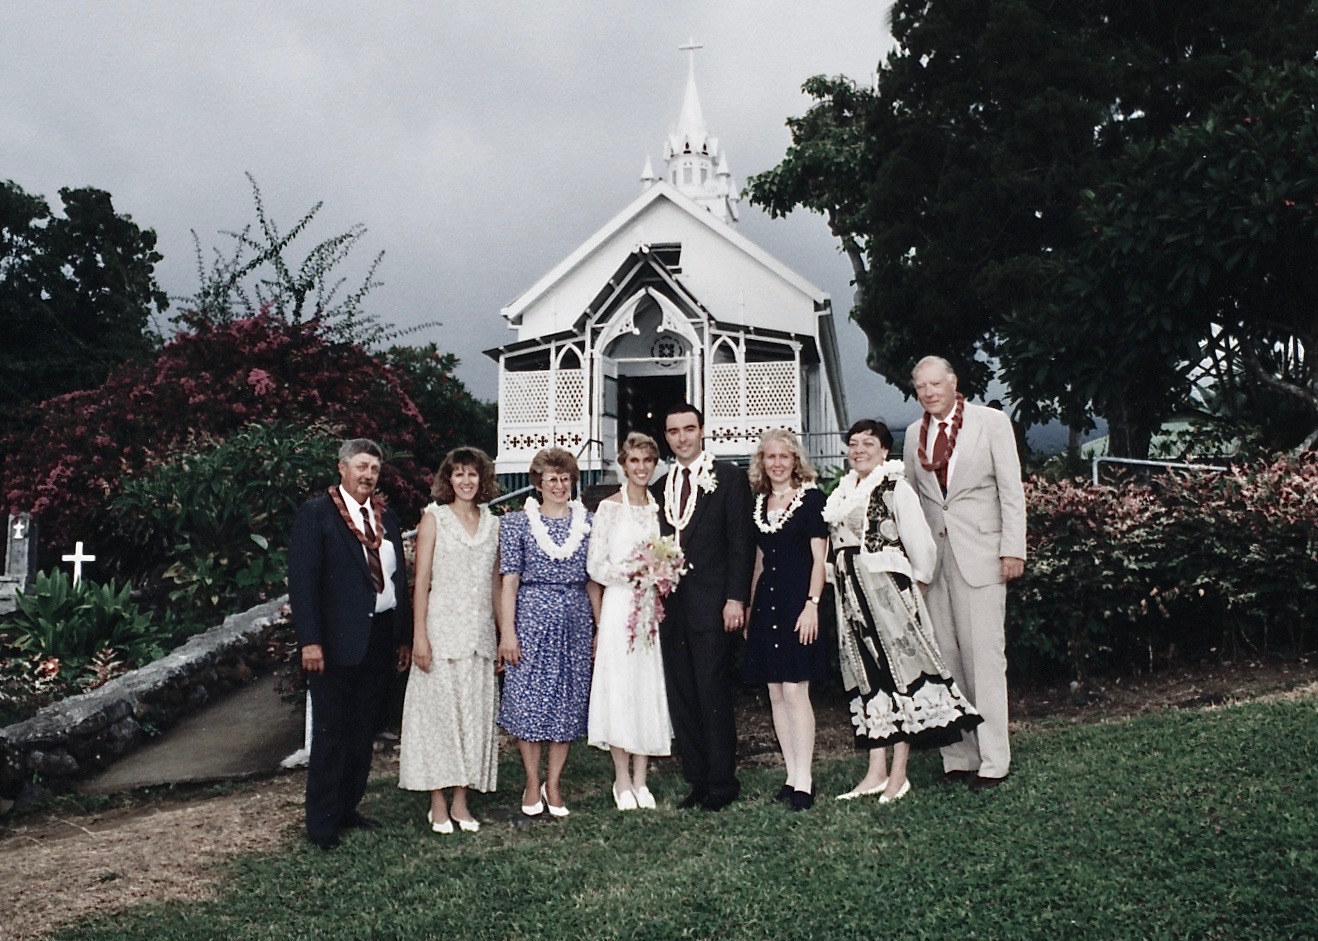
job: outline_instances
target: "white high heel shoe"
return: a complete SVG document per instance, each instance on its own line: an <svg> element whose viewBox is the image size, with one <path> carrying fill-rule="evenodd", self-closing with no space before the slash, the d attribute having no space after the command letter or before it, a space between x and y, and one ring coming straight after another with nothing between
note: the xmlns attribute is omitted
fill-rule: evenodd
<svg viewBox="0 0 1318 941"><path fill-rule="evenodd" d="M641 786L635 790L635 798L638 809L654 810L657 806L655 798L646 786Z"/></svg>
<svg viewBox="0 0 1318 941"><path fill-rule="evenodd" d="M559 818L567 817L570 813L566 805L556 806L549 802L547 798L546 786L542 784L541 791L541 801L548 810L551 816Z"/></svg>
<svg viewBox="0 0 1318 941"><path fill-rule="evenodd" d="M461 831L466 832L477 832L480 828L480 822L474 819L465 820L460 818L450 818L456 822Z"/></svg>
<svg viewBox="0 0 1318 941"><path fill-rule="evenodd" d="M625 811L636 810L639 806L638 795L629 789L619 793L615 784L612 790L613 798L616 806L619 811Z"/></svg>

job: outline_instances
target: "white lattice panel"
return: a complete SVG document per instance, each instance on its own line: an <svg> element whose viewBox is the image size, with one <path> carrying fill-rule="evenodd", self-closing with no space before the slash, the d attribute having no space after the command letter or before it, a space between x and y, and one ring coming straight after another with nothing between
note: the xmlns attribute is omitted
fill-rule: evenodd
<svg viewBox="0 0 1318 941"><path fill-rule="evenodd" d="M754 362L746 364L747 376L747 398L746 415L751 416L795 416L799 410L799 385L796 364L789 361L779 362Z"/></svg>
<svg viewBox="0 0 1318 941"><path fill-rule="evenodd" d="M499 406L501 424L513 425L547 423L549 418L549 385L550 375L548 371L530 371L526 372L501 372Z"/></svg>
<svg viewBox="0 0 1318 941"><path fill-rule="evenodd" d="M735 418L741 415L740 388L740 364L715 364L710 369L710 379L709 386L706 390L706 414L711 417Z"/></svg>
<svg viewBox="0 0 1318 941"><path fill-rule="evenodd" d="M585 372L580 369L559 370L556 375L557 387L555 405L555 413L558 422L567 422L583 420L585 416Z"/></svg>

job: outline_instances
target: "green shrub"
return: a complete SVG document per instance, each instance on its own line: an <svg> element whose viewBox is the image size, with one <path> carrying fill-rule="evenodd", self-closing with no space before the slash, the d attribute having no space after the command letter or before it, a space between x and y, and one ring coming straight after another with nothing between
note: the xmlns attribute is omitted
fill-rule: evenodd
<svg viewBox="0 0 1318 941"><path fill-rule="evenodd" d="M1312 646L1311 624L1318 605L1318 457L1309 456L1231 469L1225 474L1173 474L1149 484L1119 488L1033 478L1026 485L1030 557L1024 577L1012 586L1008 612L1011 659L1016 669L1035 674L1064 667L1078 680L1107 669L1126 669L1187 654L1234 657L1264 653L1301 654Z"/></svg>
<svg viewBox="0 0 1318 941"><path fill-rule="evenodd" d="M205 441L193 452L181 454L126 483L113 501L118 539L125 545L134 574L155 571L165 581L176 617L205 628L217 614L256 601L285 582L287 563L285 546L297 505L333 479L338 438L325 428L300 429L282 421L270 424L252 424L222 442Z"/></svg>
<svg viewBox="0 0 1318 941"><path fill-rule="evenodd" d="M56 571L48 575L39 572L31 589L17 595L17 611L5 625L10 645L18 651L59 660L62 667L76 671L86 666L108 647L135 665L142 665L162 656L170 633L140 611L130 599L130 584L117 587L114 579L102 586L84 578L75 586L67 573Z"/></svg>

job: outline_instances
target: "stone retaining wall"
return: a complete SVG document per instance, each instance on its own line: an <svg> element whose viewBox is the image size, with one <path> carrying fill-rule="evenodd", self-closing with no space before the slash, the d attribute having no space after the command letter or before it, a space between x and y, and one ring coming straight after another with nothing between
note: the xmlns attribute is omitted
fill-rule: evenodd
<svg viewBox="0 0 1318 941"><path fill-rule="evenodd" d="M0 794L12 795L37 775L44 787L58 791L104 768L158 730L162 730L224 692L245 683L279 659L270 642L277 625L286 620L286 596L229 617L221 624L193 637L160 660L116 678L101 687L48 706L29 719L0 730Z"/></svg>

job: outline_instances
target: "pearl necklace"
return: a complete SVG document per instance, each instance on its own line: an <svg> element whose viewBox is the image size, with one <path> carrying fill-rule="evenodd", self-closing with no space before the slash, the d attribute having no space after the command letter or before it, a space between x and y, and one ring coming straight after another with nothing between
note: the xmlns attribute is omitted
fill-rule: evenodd
<svg viewBox="0 0 1318 941"><path fill-rule="evenodd" d="M779 532L794 513L802 505L805 492L815 488L815 483L807 482L796 490L793 498L779 516L771 520L765 509L767 498L765 494L757 494L753 517L755 524L760 532L767 534Z"/></svg>
<svg viewBox="0 0 1318 941"><path fill-rule="evenodd" d="M539 511L540 503L533 497L528 497L525 504L525 509L531 532L536 542L543 552L552 559L563 561L571 557L578 549L589 532L591 527L586 521L586 509L578 499L569 503L571 523L567 538L561 546L554 542Z"/></svg>
<svg viewBox="0 0 1318 941"><path fill-rule="evenodd" d="M900 479L904 477L904 466L901 461L890 460L872 470L863 478L858 477L854 470L849 471L839 483L826 502L823 512L824 520L831 525L842 522L855 508L867 505L873 490L886 479Z"/></svg>
<svg viewBox="0 0 1318 941"><path fill-rule="evenodd" d="M678 479L683 468L676 464L665 479L665 491L664 510L666 519L676 532L682 532L689 523L694 514L698 489L712 494L717 488L717 478L713 472L714 461L712 455L706 451L687 469L692 477L692 492L686 506L679 512L678 508L681 500L681 485Z"/></svg>

